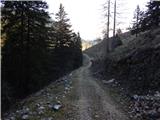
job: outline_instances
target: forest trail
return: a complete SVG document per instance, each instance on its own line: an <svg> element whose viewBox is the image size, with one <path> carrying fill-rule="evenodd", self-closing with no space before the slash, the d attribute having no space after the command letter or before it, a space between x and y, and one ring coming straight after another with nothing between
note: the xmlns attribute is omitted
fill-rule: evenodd
<svg viewBox="0 0 160 120"><path fill-rule="evenodd" d="M67 75L59 79L58 79L56 83L54 82L47 86L43 89L32 95L28 97L18 104L16 108L12 109L7 113L4 116L4 120L10 120L8 119L17 120L21 119L28 120L128 120L126 115L124 113L120 108L119 103L113 101L109 94L107 92L101 84L93 77L91 72L89 68L90 68L92 64L90 58L86 55L84 55L84 59L83 66ZM53 106L58 103L57 102L61 104L63 106L58 110L54 111Z"/></svg>
<svg viewBox="0 0 160 120"><path fill-rule="evenodd" d="M74 72L73 73L71 78L74 84L74 90L72 94L75 95L72 99L71 102L73 105L74 103L77 108L77 113L75 117L76 120L127 120L127 116L120 110L118 109L116 105L110 97L102 87L97 83L95 79L92 75L90 70L89 69L91 65L90 58L86 55L84 55L84 65L79 69Z"/></svg>

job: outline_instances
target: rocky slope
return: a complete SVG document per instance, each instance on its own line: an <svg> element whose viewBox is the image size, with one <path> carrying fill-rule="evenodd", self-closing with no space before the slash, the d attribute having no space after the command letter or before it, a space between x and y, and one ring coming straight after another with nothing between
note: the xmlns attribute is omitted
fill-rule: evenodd
<svg viewBox="0 0 160 120"><path fill-rule="evenodd" d="M160 29L155 29L141 33L136 37L127 33L121 35L121 40L123 44L107 54L106 50L106 46L105 41L87 50L86 53L93 57L93 63L94 65L92 70L94 71L96 76L101 77L102 81L106 80L115 79L109 86L112 88L118 89L119 93L125 96L126 100L129 100L130 104L128 104L129 109L131 114L137 119L144 120L148 120L152 119L156 120L160 118L160 105L158 101L160 100L159 96L160 88L160 66L159 62L160 58Z"/></svg>
<svg viewBox="0 0 160 120"><path fill-rule="evenodd" d="M64 114L69 114L69 110L65 110L68 108L67 104L65 107L66 96L68 96L69 95L72 88L72 83L70 80L70 78L71 74L58 79L57 81L52 83L48 86L41 90L36 93L29 96L20 102L17 103L13 106L12 106L10 110L2 115L2 119L5 120L53 120L58 118L60 120L60 119L64 120L63 119ZM57 109L61 108L60 109L60 110Z"/></svg>

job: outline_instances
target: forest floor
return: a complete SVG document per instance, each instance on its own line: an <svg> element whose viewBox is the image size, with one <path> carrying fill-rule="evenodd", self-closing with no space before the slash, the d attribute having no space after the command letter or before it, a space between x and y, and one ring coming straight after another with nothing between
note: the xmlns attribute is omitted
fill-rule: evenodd
<svg viewBox="0 0 160 120"><path fill-rule="evenodd" d="M90 68L91 64L90 59L87 55L84 55L84 63L82 67L74 71L68 75L64 77L59 79L56 83L57 84L53 83L43 89L35 94L32 95L25 99L20 103L16 104L16 107L14 107L3 116L4 120L59 120L127 120L129 119L123 110L119 103L115 102L107 91L98 83L97 79L93 77L91 72L89 68ZM54 107L57 103L58 104L62 105L60 109L55 111Z"/></svg>

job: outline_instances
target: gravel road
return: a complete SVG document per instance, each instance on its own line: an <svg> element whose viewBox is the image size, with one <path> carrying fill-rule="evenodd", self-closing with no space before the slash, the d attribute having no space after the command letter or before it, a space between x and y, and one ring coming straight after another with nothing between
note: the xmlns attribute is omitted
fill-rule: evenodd
<svg viewBox="0 0 160 120"><path fill-rule="evenodd" d="M75 115L75 119L78 120L128 120L127 116L122 112L114 102L103 88L97 83L95 79L91 74L90 72L91 72L89 68L90 68L91 64L90 59L87 55L84 55L84 65L79 69L74 72L73 73L71 78L74 83L74 91L72 91L74 96L71 102L73 104L77 107L77 114Z"/></svg>

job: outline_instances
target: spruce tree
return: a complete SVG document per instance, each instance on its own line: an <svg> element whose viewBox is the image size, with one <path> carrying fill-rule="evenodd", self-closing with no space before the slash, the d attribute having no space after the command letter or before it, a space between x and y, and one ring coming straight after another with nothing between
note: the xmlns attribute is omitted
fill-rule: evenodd
<svg viewBox="0 0 160 120"><path fill-rule="evenodd" d="M136 34L136 38L137 36L140 31L140 21L142 18L143 13L140 9L139 5L138 4L134 14L134 21L132 29L131 33L132 31L132 34Z"/></svg>
<svg viewBox="0 0 160 120"><path fill-rule="evenodd" d="M44 10L48 8L48 7L46 3L41 1L5 1L3 2L2 13L2 34L5 35L5 39L4 44L2 48L2 86L7 85L12 86L12 91L14 91L13 96L15 97L19 97L21 98L34 91L37 90L41 87L46 83L47 69L48 68L46 59L48 56L48 52L47 54L49 41L48 34L48 29L47 25L49 22L49 16L47 12ZM5 94L5 88L1 91ZM4 100L6 99L8 98L4 98Z"/></svg>
<svg viewBox="0 0 160 120"><path fill-rule="evenodd" d="M73 68L69 65L72 65L70 60L72 59L72 52L71 48L72 42L71 37L72 39L72 31L70 30L71 26L68 22L69 22L69 19L67 18L67 14L64 10L64 8L61 3L60 5L59 10L59 11L56 15L55 29L56 35L56 42L54 56L56 57L54 57L57 67L58 70L59 68L59 72L58 72L60 75L63 74L70 69L71 69Z"/></svg>

